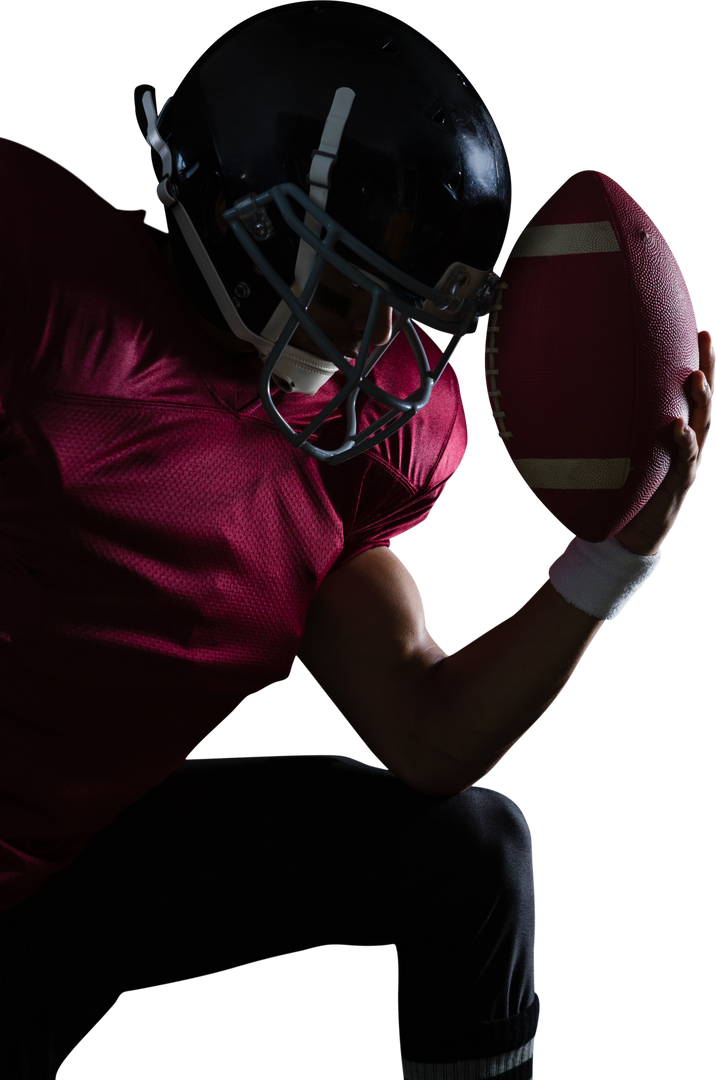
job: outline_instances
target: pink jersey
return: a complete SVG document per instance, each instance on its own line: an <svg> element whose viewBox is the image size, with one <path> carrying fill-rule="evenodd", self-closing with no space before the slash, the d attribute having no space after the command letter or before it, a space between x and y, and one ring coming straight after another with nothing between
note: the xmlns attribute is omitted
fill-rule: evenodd
<svg viewBox="0 0 716 1080"><path fill-rule="evenodd" d="M230 358L211 345L180 307L141 212L117 211L61 167L22 146L0 140L2 196L0 200L0 687L0 908L30 895L48 875L76 857L92 834L177 768L191 751L245 696L288 675L301 641L305 618L321 581L331 569L423 520L464 452L466 432L456 379L448 367L427 408L390 440L340 467L321 464L292 448L269 420L257 395L258 357ZM287 418L299 427L335 392L330 383L314 398L278 394ZM409 393L415 378L408 348L398 340L390 352L390 386Z"/></svg>

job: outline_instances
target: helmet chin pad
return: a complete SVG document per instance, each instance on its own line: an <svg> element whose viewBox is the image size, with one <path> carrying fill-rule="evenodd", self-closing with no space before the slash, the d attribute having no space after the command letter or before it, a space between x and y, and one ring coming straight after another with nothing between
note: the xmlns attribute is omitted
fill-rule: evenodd
<svg viewBox="0 0 716 1080"><path fill-rule="evenodd" d="M339 370L333 363L288 344L284 349L279 360L273 368L272 377L281 390L288 393L297 392L311 397Z"/></svg>

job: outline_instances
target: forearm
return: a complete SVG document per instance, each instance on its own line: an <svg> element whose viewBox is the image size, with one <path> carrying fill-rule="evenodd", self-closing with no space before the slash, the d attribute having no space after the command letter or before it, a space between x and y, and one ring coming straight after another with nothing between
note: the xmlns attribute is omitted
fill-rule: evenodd
<svg viewBox="0 0 716 1080"><path fill-rule="evenodd" d="M566 602L548 582L517 613L458 652L435 663L426 671L415 696L415 735L411 785L431 794L462 790L479 780L542 714L564 686L602 622Z"/></svg>

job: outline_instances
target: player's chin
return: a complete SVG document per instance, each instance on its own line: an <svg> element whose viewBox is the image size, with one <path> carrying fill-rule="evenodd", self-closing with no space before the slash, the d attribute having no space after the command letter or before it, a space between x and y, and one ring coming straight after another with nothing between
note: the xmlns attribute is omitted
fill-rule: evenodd
<svg viewBox="0 0 716 1080"><path fill-rule="evenodd" d="M329 339L336 349L350 362L354 362L358 357L361 343L350 339L341 339L337 337L334 338L329 336ZM295 334L292 339L292 344L306 352L316 356L325 361L332 362L332 358L327 356L318 346L314 341Z"/></svg>
<svg viewBox="0 0 716 1080"><path fill-rule="evenodd" d="M358 356L358 349L354 350L344 349L339 346L336 346L337 349L345 359L352 365L354 364ZM334 359L325 355L325 353L315 347L314 347L308 351L318 358L331 363L334 363Z"/></svg>

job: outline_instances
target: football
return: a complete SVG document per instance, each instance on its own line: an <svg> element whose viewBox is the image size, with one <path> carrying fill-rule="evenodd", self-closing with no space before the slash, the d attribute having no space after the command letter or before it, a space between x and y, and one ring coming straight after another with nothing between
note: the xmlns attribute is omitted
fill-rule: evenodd
<svg viewBox="0 0 716 1080"><path fill-rule="evenodd" d="M641 509L665 477L674 453L673 424L678 417L688 418L687 379L698 366L698 342L694 312L682 274L664 238L638 204L613 179L593 170L574 174L537 213L517 241L501 274L501 285L487 325L486 381L499 434L520 474L547 508L576 536L595 543L613 536Z"/></svg>

